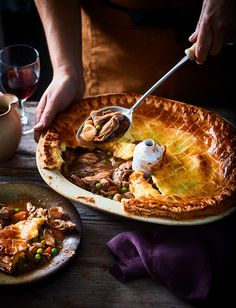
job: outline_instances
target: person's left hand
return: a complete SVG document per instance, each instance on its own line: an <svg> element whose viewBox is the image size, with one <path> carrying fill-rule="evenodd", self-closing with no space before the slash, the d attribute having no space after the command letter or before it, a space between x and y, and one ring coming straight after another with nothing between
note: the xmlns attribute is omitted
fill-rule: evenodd
<svg viewBox="0 0 236 308"><path fill-rule="evenodd" d="M78 72L76 76L67 72L66 70L60 69L54 69L53 79L41 98L36 111L36 124L34 127L34 138L37 143L40 136L43 131L44 131L49 127L57 113L63 110L74 101L82 98L84 94L85 87L83 78L82 74Z"/></svg>
<svg viewBox="0 0 236 308"><path fill-rule="evenodd" d="M189 38L189 42L195 43L195 58L196 62L200 64L204 63L206 59L208 54L213 55L217 55L221 50L223 46L226 41L231 39L236 29L236 0L204 0L203 2L201 14L195 31Z"/></svg>

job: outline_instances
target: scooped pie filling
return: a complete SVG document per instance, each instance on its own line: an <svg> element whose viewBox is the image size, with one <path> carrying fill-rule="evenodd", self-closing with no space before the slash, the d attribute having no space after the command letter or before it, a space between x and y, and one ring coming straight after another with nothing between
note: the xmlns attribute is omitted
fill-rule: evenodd
<svg viewBox="0 0 236 308"><path fill-rule="evenodd" d="M120 138L128 129L130 124L128 119L120 112L115 112L108 109L108 110L97 112L99 111L93 111L90 113L91 119L87 120L84 125L80 136L85 142L100 143L111 141L111 140Z"/></svg>

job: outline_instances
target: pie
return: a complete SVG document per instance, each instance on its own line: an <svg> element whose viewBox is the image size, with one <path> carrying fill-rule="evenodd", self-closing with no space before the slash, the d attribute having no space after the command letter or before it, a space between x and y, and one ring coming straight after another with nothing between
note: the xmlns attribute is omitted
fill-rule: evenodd
<svg viewBox="0 0 236 308"><path fill-rule="evenodd" d="M141 96L134 94L112 94L87 98L74 103L56 117L50 128L41 136L38 147L40 168L59 170L70 181L84 189L111 199L118 200L123 206L125 212L130 215L165 218L183 221L209 217L222 214L235 207L235 180L236 174L235 161L235 152L236 146L235 129L227 122L216 114L199 107L175 101L154 96L148 96L134 113L132 128L119 140L104 144L85 146L79 144L76 135L78 128L89 115L91 111L110 106L131 107ZM166 149L163 160L147 179L142 171L132 171L132 162L134 150L137 144L149 138Z"/></svg>

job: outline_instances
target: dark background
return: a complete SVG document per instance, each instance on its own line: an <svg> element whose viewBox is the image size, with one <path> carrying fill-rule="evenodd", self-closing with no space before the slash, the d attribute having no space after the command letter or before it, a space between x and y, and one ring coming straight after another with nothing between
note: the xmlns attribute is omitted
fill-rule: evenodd
<svg viewBox="0 0 236 308"><path fill-rule="evenodd" d="M35 93L30 99L38 101L52 79L52 69L42 24L33 0L0 0L0 49L5 46L6 46L18 43L31 45L39 51L41 64L41 73L39 85ZM228 108L235 112L235 94L236 84L235 80L236 62L236 47L229 47L225 46L216 58L210 57L204 67L205 70L211 69L212 62L218 62L221 67L221 72L222 84L213 91L209 91L208 96L203 100L198 98L198 93L191 99L190 103L201 105L207 108L214 106ZM214 78L208 81L210 83L214 83ZM199 84L199 93L201 93L201 84ZM1 82L0 84L0 91L1 89ZM204 101L203 104L200 102Z"/></svg>
<svg viewBox="0 0 236 308"><path fill-rule="evenodd" d="M39 100L44 91L47 87L52 77L52 70L45 37L42 25L33 0L0 0L0 49L6 46L19 43L23 44L27 44L32 46L37 49L40 55L41 68L41 72L39 85L36 91L30 99L31 100ZM0 88L2 92L2 90L0 83Z"/></svg>

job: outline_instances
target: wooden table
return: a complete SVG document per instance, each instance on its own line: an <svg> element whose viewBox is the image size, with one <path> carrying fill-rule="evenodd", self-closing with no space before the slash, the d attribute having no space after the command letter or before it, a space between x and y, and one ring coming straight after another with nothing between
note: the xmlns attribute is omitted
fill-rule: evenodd
<svg viewBox="0 0 236 308"><path fill-rule="evenodd" d="M73 202L81 216L83 225L83 238L78 255L67 267L49 278L35 284L18 287L0 287L0 308L7 308L12 307L57 308L64 307L68 308L73 307L155 307L163 308L176 307L182 308L195 307L194 305L187 303L177 298L158 282L147 278L140 279L122 284L110 275L109 269L114 263L114 259L106 245L109 240L120 232L131 230L151 230L153 225L131 220L124 219L94 210L79 203ZM33 139L33 134L23 136L17 152L9 162L0 163L0 182L17 182L32 183L46 185L40 176L36 165L35 154L36 144ZM235 123L235 114L226 110L218 110L226 118ZM34 112L34 106L30 110Z"/></svg>

